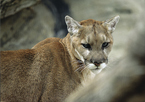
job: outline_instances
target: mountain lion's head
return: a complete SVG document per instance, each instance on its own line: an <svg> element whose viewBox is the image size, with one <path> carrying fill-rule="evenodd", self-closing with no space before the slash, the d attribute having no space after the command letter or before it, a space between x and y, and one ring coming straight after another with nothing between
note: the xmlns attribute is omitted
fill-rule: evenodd
<svg viewBox="0 0 145 102"><path fill-rule="evenodd" d="M86 20L79 22L75 21L75 20L68 16L65 17L65 23L66 21L68 31L70 35L71 45L72 50L75 57L80 60L85 64L87 68L91 69L94 73L98 73L104 68L105 68L108 62L108 56L111 50L113 43L113 39L112 34L118 22L120 17L118 16L116 16L108 20L104 21L98 21L91 19Z"/></svg>

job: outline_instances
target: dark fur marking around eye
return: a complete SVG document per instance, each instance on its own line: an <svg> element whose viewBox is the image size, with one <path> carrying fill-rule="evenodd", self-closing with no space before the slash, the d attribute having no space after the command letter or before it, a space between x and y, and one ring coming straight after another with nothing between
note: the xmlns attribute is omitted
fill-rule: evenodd
<svg viewBox="0 0 145 102"><path fill-rule="evenodd" d="M83 44L82 42L82 46L87 49L91 50L91 45L89 44Z"/></svg>
<svg viewBox="0 0 145 102"><path fill-rule="evenodd" d="M109 42L104 42L102 45L102 49L107 48L109 46Z"/></svg>

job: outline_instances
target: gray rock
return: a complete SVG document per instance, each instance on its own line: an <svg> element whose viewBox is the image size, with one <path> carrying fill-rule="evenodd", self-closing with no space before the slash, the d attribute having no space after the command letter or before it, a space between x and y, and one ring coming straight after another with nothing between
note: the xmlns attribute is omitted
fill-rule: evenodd
<svg viewBox="0 0 145 102"><path fill-rule="evenodd" d="M31 6L35 4L39 1L41 0L1 0L0 2L1 6L0 10L1 14L0 17L1 19L8 16L12 15L19 11L23 9Z"/></svg>
<svg viewBox="0 0 145 102"><path fill-rule="evenodd" d="M30 48L40 41L46 38L51 37L54 35L53 32L54 21L52 16L50 12L41 4L33 6L31 9L24 9L21 11L12 16L10 16L1 20L1 32L0 36L1 46L1 50L11 50L26 49Z"/></svg>

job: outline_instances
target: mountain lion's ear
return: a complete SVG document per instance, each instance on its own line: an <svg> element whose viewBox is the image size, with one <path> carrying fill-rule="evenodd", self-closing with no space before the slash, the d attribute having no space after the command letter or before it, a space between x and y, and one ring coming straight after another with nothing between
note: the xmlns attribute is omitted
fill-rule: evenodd
<svg viewBox="0 0 145 102"><path fill-rule="evenodd" d="M117 24L119 21L120 17L118 16L116 16L112 18L105 21L104 20L103 26L106 27L107 27L108 31L108 33L112 33L115 29Z"/></svg>
<svg viewBox="0 0 145 102"><path fill-rule="evenodd" d="M65 16L65 21L67 26L68 32L71 34L69 35L77 34L79 30L79 28L82 26L78 23L80 22L75 21L74 19L69 16Z"/></svg>

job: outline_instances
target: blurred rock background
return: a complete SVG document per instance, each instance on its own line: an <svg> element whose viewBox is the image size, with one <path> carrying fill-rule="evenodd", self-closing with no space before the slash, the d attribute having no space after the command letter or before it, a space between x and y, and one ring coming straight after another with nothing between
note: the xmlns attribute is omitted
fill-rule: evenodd
<svg viewBox="0 0 145 102"><path fill-rule="evenodd" d="M0 10L1 14L0 16L1 20L0 31L0 39L1 43L0 50L9 50L28 49L32 48L35 44L41 41L46 38L51 37L59 37L63 38L67 33L66 28L66 26L64 22L64 17L65 15L69 15L75 19L75 20L79 21L87 19L104 20L108 19L116 15L120 15L120 20L114 33L113 32L114 40L114 46L112 51L110 55L110 58L112 61L122 56L125 52L124 50L126 46L126 44L129 40L128 35L134 28L138 23L138 19L143 12L145 14L144 9L145 11L145 0L0 0L1 6ZM129 38L132 39L134 38Z"/></svg>

